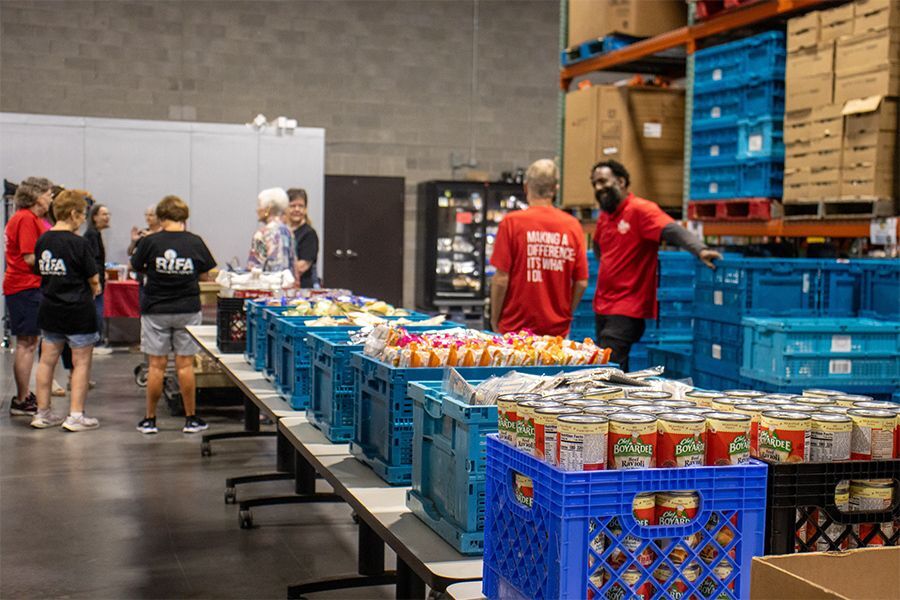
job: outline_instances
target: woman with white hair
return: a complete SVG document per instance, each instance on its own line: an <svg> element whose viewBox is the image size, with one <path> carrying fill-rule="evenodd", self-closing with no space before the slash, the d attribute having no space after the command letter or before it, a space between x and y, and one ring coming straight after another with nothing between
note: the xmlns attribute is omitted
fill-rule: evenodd
<svg viewBox="0 0 900 600"><path fill-rule="evenodd" d="M248 268L259 268L265 271L277 271L288 270L293 271L295 260L295 255L292 232L282 221L282 216L287 209L289 202L287 193L281 188L270 188L259 193L257 200L257 217L262 224L252 237L248 261Z"/></svg>

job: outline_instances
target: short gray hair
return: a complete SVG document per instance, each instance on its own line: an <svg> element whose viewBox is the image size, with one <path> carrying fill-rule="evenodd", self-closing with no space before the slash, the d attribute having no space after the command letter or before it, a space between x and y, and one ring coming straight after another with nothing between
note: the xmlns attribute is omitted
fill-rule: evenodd
<svg viewBox="0 0 900 600"><path fill-rule="evenodd" d="M271 215L282 215L287 210L289 203L288 196L284 189L277 187L263 190L259 193L258 198L261 207L267 209Z"/></svg>
<svg viewBox="0 0 900 600"><path fill-rule="evenodd" d="M559 181L559 171L554 161L547 159L540 159L531 164L527 170L525 176L525 185L527 190L533 198L545 199L554 198Z"/></svg>

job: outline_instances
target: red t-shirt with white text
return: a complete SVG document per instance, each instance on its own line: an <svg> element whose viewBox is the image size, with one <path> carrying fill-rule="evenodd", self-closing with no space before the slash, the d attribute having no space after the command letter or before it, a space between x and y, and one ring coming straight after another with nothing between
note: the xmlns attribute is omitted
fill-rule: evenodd
<svg viewBox="0 0 900 600"><path fill-rule="evenodd" d="M657 305L656 301L658 252L662 231L673 219L661 210L657 204L629 193L612 215L601 210L596 226L594 240L599 246L601 254L597 285L593 305L595 313L605 315L620 315L643 319L656 319Z"/></svg>
<svg viewBox="0 0 900 600"><path fill-rule="evenodd" d="M30 289L40 288L41 282L41 277L33 272L31 267L25 262L23 257L28 254L33 254L37 240L49 227L45 221L35 215L31 209L25 208L16 211L7 224L5 231L6 270L3 282L3 295L10 295Z"/></svg>
<svg viewBox="0 0 900 600"><path fill-rule="evenodd" d="M574 282L588 279L584 233L580 222L572 216L552 206L534 206L525 210L509 213L500 224L490 264L509 275L509 284L499 322L500 332L518 331L525 328L541 335L566 335L570 329L572 317L571 307Z"/></svg>

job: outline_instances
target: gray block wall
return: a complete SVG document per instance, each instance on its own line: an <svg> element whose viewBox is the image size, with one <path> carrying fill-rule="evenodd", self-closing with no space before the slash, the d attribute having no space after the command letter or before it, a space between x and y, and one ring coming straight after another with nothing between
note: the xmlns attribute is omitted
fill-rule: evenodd
<svg viewBox="0 0 900 600"><path fill-rule="evenodd" d="M298 119L301 125L326 128L326 174L403 176L407 182L404 300L413 302L415 239L415 184L426 179L451 178L450 153L463 160L473 159L493 176L539 158L555 156L558 145L557 117L559 0L373 0L257 1L3 0L0 4L0 107L2 111L103 117L245 123L261 112L270 118L282 115ZM477 79L473 87L473 45Z"/></svg>

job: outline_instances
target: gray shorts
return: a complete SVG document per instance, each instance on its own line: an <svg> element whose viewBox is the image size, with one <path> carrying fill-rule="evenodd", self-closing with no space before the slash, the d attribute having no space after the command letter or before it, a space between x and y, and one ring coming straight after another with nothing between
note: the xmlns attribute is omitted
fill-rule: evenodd
<svg viewBox="0 0 900 600"><path fill-rule="evenodd" d="M166 356L173 353L179 356L191 356L200 352L200 348L186 330L187 326L202 325L202 312L194 313L166 314L146 314L141 316L141 348L144 353L153 356Z"/></svg>

